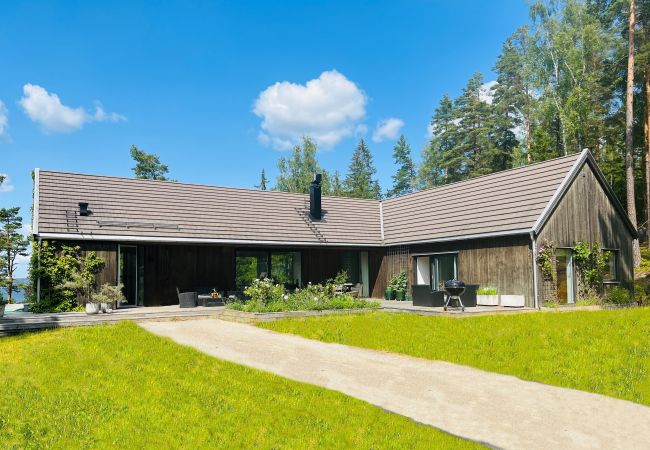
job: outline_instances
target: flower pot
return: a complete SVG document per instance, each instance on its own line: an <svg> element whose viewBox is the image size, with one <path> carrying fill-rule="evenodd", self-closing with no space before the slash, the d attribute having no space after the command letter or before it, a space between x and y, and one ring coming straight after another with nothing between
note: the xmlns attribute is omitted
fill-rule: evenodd
<svg viewBox="0 0 650 450"><path fill-rule="evenodd" d="M483 294L479 294L475 297L477 297L477 305L482 306L498 306L499 304L499 295L497 294L488 294L490 295Z"/></svg>
<svg viewBox="0 0 650 450"><path fill-rule="evenodd" d="M0 317L1 319L4 315L5 309L5 304L3 303L1 304L0 305Z"/></svg>
<svg viewBox="0 0 650 450"><path fill-rule="evenodd" d="M395 292L396 300L401 301L405 301L406 299L406 292L404 291L392 291Z"/></svg>
<svg viewBox="0 0 650 450"><path fill-rule="evenodd" d="M95 303L86 303L85 308L86 314L91 315L98 314L100 310L100 305Z"/></svg>
<svg viewBox="0 0 650 450"><path fill-rule="evenodd" d="M112 305L113 304L107 303L102 303L101 305L101 309L102 313L111 313L113 312Z"/></svg>
<svg viewBox="0 0 650 450"><path fill-rule="evenodd" d="M501 306L508 307L525 307L525 299L524 295L501 295Z"/></svg>
<svg viewBox="0 0 650 450"><path fill-rule="evenodd" d="M384 295L385 300L391 300L391 294L392 290L390 289L386 289Z"/></svg>

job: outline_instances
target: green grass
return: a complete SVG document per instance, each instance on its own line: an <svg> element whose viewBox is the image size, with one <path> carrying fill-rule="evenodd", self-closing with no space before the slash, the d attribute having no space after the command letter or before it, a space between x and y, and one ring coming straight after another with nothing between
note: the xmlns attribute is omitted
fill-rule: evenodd
<svg viewBox="0 0 650 450"><path fill-rule="evenodd" d="M460 439L336 392L292 381L263 372L218 360L148 333L134 324L124 322L118 325L64 329L0 339L0 374L3 382L0 391L0 448L300 448L475 448L479 445Z"/></svg>
<svg viewBox="0 0 650 450"><path fill-rule="evenodd" d="M405 354L429 359L442 360L549 384L593 392L650 405L650 308L638 308L628 310L536 313L458 318L421 316L405 314L381 313L283 320L258 325L273 330L301 335L308 338Z"/></svg>

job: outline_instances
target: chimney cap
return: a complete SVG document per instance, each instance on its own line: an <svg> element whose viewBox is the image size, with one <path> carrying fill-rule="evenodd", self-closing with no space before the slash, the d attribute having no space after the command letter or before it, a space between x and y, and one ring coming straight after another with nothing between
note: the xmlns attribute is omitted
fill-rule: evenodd
<svg viewBox="0 0 650 450"><path fill-rule="evenodd" d="M320 173L315 173L313 183L320 184L321 184L322 180L322 174Z"/></svg>

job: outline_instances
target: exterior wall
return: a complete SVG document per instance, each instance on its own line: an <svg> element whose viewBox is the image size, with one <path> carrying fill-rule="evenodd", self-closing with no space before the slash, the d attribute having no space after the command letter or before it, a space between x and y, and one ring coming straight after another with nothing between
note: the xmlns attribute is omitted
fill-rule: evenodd
<svg viewBox="0 0 650 450"><path fill-rule="evenodd" d="M616 249L620 252L618 256L619 276L622 281L630 281L634 279L633 271L632 234L614 204L609 198L589 165L585 164L538 235L537 242L538 247L544 240L555 243L559 247L573 247L577 242L582 241L600 244L602 248ZM538 270L540 295L542 287L541 274Z"/></svg>
<svg viewBox="0 0 650 450"><path fill-rule="evenodd" d="M496 287L501 294L511 294L524 295L526 300L526 306L534 307L532 272L532 255L530 241L530 237L526 235L450 242L434 244L409 245L408 271L410 283L415 283L414 255L421 254L444 252L458 252L458 277L468 284L477 284L483 287ZM390 278L388 274L389 256L385 256L378 277L379 282L375 287L374 296L382 296Z"/></svg>
<svg viewBox="0 0 650 450"><path fill-rule="evenodd" d="M247 247L235 246L205 245L149 244L137 244L138 252L144 253L144 306L174 305L178 303L176 287L183 291L191 290L199 286L216 287L222 291L235 290L235 263L236 251ZM307 247L303 248L265 247L256 246L249 249L273 249L302 252L302 283L318 283L334 277L342 268L342 256L344 252L368 251L369 292L373 294L383 256L383 249L371 248L321 248ZM116 285L118 268L118 242L80 241L68 241L68 245L79 245L83 252L94 251L105 261L105 267L97 277L98 284L108 283Z"/></svg>

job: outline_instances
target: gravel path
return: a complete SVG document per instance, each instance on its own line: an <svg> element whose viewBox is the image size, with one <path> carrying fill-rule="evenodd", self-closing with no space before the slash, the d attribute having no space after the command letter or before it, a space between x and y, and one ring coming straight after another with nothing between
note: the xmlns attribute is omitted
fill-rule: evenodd
<svg viewBox="0 0 650 450"><path fill-rule="evenodd" d="M155 334L169 337L178 343L190 346L215 357L274 373L287 378L335 390L456 435L500 448L517 449L650 449L650 408L634 403L580 391L555 387L440 361L431 361L336 344L330 344L261 329L251 326L211 319L207 320L148 322L140 325Z"/></svg>

